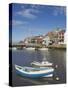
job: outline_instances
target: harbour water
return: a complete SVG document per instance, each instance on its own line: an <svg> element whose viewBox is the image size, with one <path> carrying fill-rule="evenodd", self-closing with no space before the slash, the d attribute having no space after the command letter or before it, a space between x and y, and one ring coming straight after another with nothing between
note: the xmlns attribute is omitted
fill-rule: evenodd
<svg viewBox="0 0 68 90"><path fill-rule="evenodd" d="M40 85L55 84L59 84L66 83L66 50L58 50L54 49L51 49L43 51L35 50L31 51L33 50L12 50L12 63L13 67L12 74L12 80L13 86L25 86L36 85ZM57 68L54 67L55 69L53 78L43 78L31 79L24 77L21 76L17 74L16 73L14 66L15 64L23 66L31 66L30 63L34 61L42 61L44 57L45 58L47 59L44 59L54 64L55 67L57 64Z"/></svg>

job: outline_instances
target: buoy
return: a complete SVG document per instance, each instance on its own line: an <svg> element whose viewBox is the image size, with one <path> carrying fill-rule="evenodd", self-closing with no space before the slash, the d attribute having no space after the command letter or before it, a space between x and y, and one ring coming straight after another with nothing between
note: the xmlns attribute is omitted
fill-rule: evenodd
<svg viewBox="0 0 68 90"><path fill-rule="evenodd" d="M59 77L56 77L56 80L59 80Z"/></svg>

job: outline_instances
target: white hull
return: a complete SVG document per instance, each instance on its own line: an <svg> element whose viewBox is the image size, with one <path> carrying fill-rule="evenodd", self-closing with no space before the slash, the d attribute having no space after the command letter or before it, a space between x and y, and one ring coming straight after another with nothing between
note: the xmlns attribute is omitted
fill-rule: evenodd
<svg viewBox="0 0 68 90"><path fill-rule="evenodd" d="M52 67L53 65L53 63L46 62L48 63L44 62L46 63L42 62L32 62L31 65L34 65L40 67Z"/></svg>
<svg viewBox="0 0 68 90"><path fill-rule="evenodd" d="M17 48L15 47L13 47L12 50L17 50Z"/></svg>
<svg viewBox="0 0 68 90"><path fill-rule="evenodd" d="M39 48L39 50L43 51L44 50L48 50L48 48Z"/></svg>
<svg viewBox="0 0 68 90"><path fill-rule="evenodd" d="M24 48L27 50L35 50L35 48L30 47L28 48Z"/></svg>
<svg viewBox="0 0 68 90"><path fill-rule="evenodd" d="M53 74L49 74L51 75L43 76L46 77L53 77Z"/></svg>

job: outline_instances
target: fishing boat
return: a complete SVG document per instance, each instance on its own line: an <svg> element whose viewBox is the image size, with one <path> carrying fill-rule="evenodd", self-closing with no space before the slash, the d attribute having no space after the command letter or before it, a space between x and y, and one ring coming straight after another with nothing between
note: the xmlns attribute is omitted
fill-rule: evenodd
<svg viewBox="0 0 68 90"><path fill-rule="evenodd" d="M35 61L30 64L35 66L42 67L52 67L53 65L54 64L47 61L45 61L39 62Z"/></svg>
<svg viewBox="0 0 68 90"><path fill-rule="evenodd" d="M38 68L28 67L24 67L17 65L15 65L16 72L20 75L26 77L31 78L35 78L48 77L53 77L53 75L54 69L52 67Z"/></svg>

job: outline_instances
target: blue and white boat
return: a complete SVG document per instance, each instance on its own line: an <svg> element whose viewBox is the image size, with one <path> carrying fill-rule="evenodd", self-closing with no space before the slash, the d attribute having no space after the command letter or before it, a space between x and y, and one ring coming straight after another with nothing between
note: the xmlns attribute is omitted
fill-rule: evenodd
<svg viewBox="0 0 68 90"><path fill-rule="evenodd" d="M20 75L25 77L34 78L48 77L53 77L54 68L50 67L45 67L41 68L43 67L38 68L28 67L24 67L17 65L15 65L16 72Z"/></svg>

